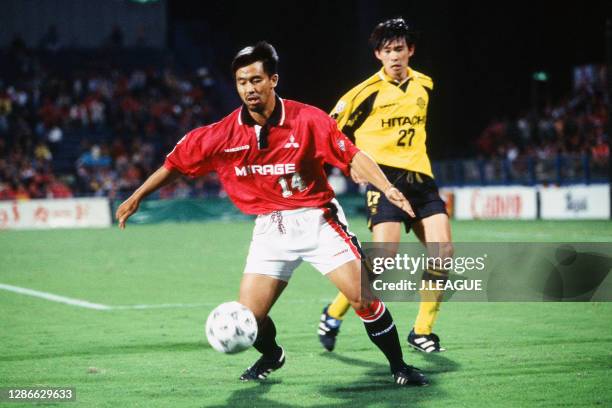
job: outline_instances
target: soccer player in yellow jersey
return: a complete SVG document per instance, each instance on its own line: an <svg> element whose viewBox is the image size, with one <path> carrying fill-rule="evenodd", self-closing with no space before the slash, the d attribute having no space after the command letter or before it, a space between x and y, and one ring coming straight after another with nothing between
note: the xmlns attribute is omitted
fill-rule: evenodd
<svg viewBox="0 0 612 408"><path fill-rule="evenodd" d="M412 229L418 238L427 248L430 256L452 257L451 233L449 221L444 202L440 198L426 150L426 131L427 109L431 92L434 86L431 78L409 67L409 61L415 51L415 34L401 17L382 22L376 26L370 38L375 57L382 63L382 69L352 89L339 100L332 113L341 131L354 141L359 148L374 158L389 179L408 199L417 217L410 217L388 201L383 193L372 185L367 186L366 203L368 210L368 226L371 230L373 242L388 242L389 250L394 255L397 250L403 223L407 233ZM427 353L444 351L437 336L432 331L439 309L443 293L439 291L420 291L420 304L415 324L408 337L408 342L411 347ZM320 342L329 351L333 350L343 317L350 305L345 296L340 292L335 300L323 310L318 330ZM447 279L448 271L429 268L423 272L422 279L438 281ZM363 177L353 172L353 180L362 182Z"/></svg>

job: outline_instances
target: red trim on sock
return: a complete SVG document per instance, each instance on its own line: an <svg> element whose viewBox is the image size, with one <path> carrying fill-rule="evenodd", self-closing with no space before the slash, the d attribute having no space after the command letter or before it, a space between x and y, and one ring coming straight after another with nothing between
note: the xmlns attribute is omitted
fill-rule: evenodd
<svg viewBox="0 0 612 408"><path fill-rule="evenodd" d="M362 321L367 322L373 322L377 320L383 315L386 309L385 303L379 300L380 299L375 299L369 306L363 309L356 311L357 315L361 318Z"/></svg>

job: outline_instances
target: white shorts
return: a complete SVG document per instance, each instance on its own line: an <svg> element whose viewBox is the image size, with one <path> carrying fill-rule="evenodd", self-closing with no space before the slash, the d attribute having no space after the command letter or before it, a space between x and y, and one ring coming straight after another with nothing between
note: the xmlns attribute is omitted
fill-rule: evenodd
<svg viewBox="0 0 612 408"><path fill-rule="evenodd" d="M308 262L323 274L327 274L342 265L352 260L361 259L361 248L358 240L348 229L348 225L342 209L335 199L322 208L304 208L296 210L277 211L257 217L244 273L253 273L267 275L287 282L295 269L304 261Z"/></svg>

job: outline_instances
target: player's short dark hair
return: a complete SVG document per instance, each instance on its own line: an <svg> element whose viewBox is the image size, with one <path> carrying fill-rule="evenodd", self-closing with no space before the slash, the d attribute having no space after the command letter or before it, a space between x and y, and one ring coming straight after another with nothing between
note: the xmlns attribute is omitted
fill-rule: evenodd
<svg viewBox="0 0 612 408"><path fill-rule="evenodd" d="M243 67L258 61L262 62L264 71L270 76L271 76L277 73L278 59L279 61L278 55L274 47L265 41L261 41L253 46L248 46L239 51L234 58L231 65L232 75L235 76L237 70Z"/></svg>
<svg viewBox="0 0 612 408"><path fill-rule="evenodd" d="M370 37L369 41L371 45L375 50L379 50L388 42L397 39L405 38L407 45L411 46L415 44L418 38L418 33L412 29L408 23L402 18L398 17L381 22L375 27Z"/></svg>

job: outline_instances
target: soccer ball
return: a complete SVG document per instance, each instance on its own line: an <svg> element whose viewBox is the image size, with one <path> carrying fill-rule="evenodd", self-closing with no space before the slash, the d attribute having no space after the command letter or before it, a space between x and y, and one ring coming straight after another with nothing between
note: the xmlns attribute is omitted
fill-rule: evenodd
<svg viewBox="0 0 612 408"><path fill-rule="evenodd" d="M253 344L257 336L258 331L257 322L252 312L245 306L235 301L224 303L218 306L209 314L206 324L206 334L209 344L216 350L223 353L233 354L247 349Z"/></svg>

